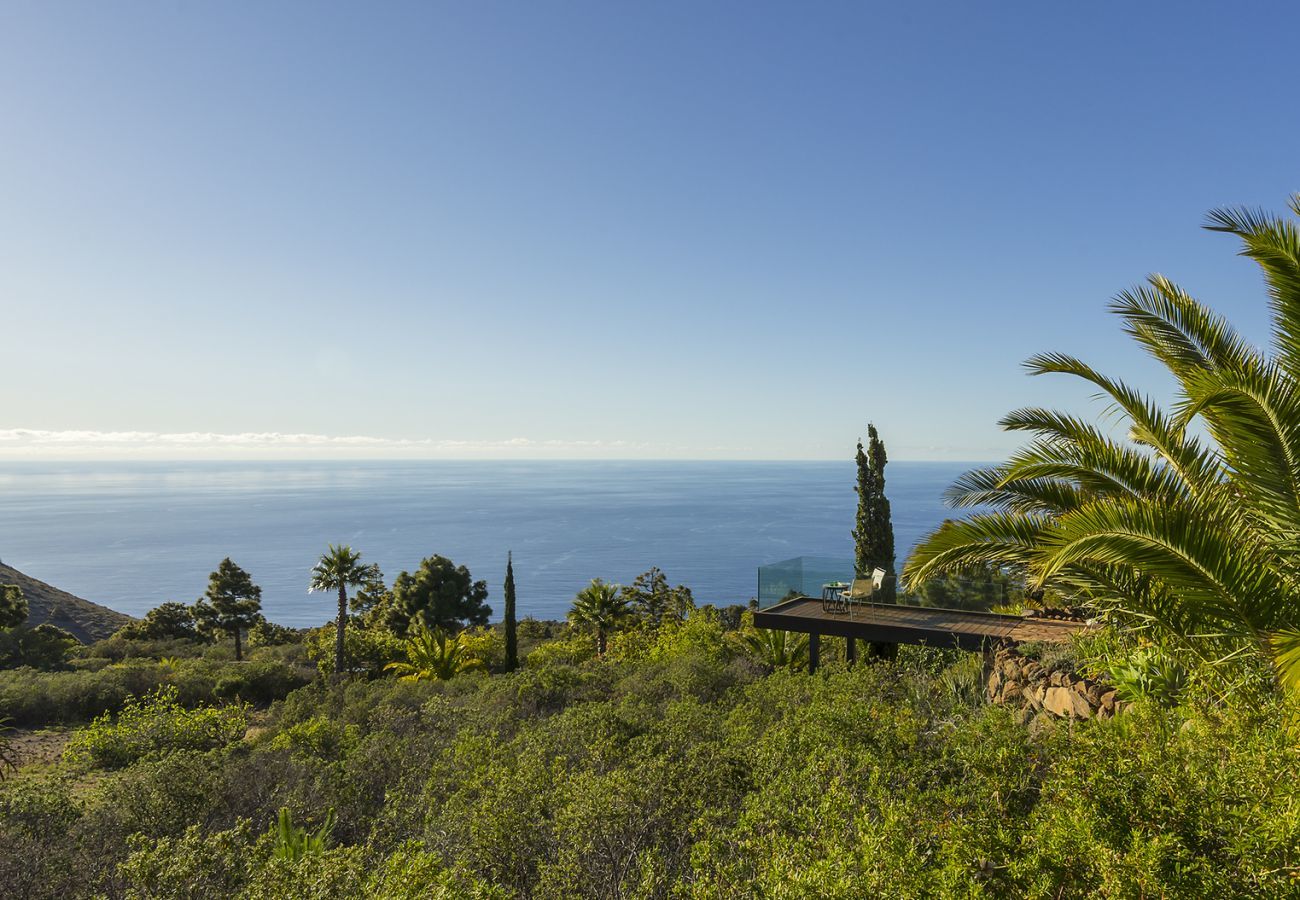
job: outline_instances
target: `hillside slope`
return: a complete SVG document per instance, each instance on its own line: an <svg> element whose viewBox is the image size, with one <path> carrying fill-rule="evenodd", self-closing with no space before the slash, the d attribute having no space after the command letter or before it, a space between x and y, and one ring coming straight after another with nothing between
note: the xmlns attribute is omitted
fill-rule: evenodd
<svg viewBox="0 0 1300 900"><path fill-rule="evenodd" d="M16 584L22 589L30 608L28 624L32 626L48 623L63 628L87 643L107 637L132 619L127 615L75 596L29 576L0 562L0 584Z"/></svg>

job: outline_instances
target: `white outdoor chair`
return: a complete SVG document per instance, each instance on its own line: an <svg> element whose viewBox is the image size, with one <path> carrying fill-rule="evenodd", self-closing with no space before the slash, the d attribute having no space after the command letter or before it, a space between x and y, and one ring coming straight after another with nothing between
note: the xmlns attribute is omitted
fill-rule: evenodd
<svg viewBox="0 0 1300 900"><path fill-rule="evenodd" d="M852 605L856 603L870 603L870 598L883 589L883 583L887 575L886 571L880 568L874 568L870 578L855 578L850 588L843 593L842 597L849 605L850 616L852 612Z"/></svg>

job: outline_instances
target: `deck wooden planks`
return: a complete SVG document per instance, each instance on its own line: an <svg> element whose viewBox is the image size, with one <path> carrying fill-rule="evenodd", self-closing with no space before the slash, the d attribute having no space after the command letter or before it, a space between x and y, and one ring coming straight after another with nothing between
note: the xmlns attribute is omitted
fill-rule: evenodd
<svg viewBox="0 0 1300 900"><path fill-rule="evenodd" d="M863 640L891 643L912 643L977 649L988 641L1024 642L1029 641L1056 643L1067 641L1071 634L1086 627L1083 623L1018 617L992 613L904 606L874 605L854 605L851 615L825 612L819 599L795 598L755 613L754 623L757 627L858 638Z"/></svg>

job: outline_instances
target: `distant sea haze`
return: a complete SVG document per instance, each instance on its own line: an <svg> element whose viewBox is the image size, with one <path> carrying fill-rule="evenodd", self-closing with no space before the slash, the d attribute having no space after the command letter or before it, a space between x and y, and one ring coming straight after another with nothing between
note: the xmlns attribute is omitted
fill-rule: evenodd
<svg viewBox="0 0 1300 900"><path fill-rule="evenodd" d="M0 559L40 580L135 616L166 600L193 601L204 592L208 574L229 555L263 587L263 612L272 620L290 626L314 626L330 618L335 599L307 592L308 572L328 543L347 543L381 566L388 580L433 553L448 557L487 582L495 619L499 617L507 551L513 551L521 617L563 618L575 593L595 577L625 584L653 565L693 590L698 603L744 603L755 594L757 566L800 555L852 557L855 467L846 462L460 462L0 463ZM886 471L900 564L914 544L954 512L943 507L942 492L971 464L891 462Z"/></svg>

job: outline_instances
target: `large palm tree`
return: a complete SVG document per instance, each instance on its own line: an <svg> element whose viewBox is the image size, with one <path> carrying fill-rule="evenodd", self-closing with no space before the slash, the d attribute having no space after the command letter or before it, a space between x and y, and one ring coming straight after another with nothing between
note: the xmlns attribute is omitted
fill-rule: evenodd
<svg viewBox="0 0 1300 900"><path fill-rule="evenodd" d="M420 623L405 643L408 660L404 662L393 662L385 666L386 670L396 672L401 680L408 681L433 680L448 680L463 672L483 668L482 662L469 656L460 635L451 635L439 628L430 629Z"/></svg>
<svg viewBox="0 0 1300 900"><path fill-rule="evenodd" d="M1109 422L1127 426L1120 438L1102 424L1047 409L1021 409L1004 417L1002 427L1031 434L1034 440L1003 464L966 473L948 493L952 505L982 509L963 521L947 523L915 550L903 573L908 583L989 564L1023 570L1036 585L1055 587L1128 626L1150 628L1214 665L1247 651L1268 657L1281 683L1300 690L1300 391L1300 231L1295 220L1248 210L1212 211L1206 228L1237 236L1245 254L1262 268L1270 299L1273 333L1267 352L1250 345L1226 321L1160 275L1117 297L1112 305L1126 333L1167 369L1176 383L1175 403L1163 410L1150 397L1072 357L1054 353L1034 357L1026 364L1031 374L1063 373L1089 382L1109 404ZM1300 216L1299 195L1291 200L1292 211Z"/></svg>
<svg viewBox="0 0 1300 900"><path fill-rule="evenodd" d="M361 554L348 546L331 544L311 571L310 591L336 591L338 605L336 625L335 673L341 675L345 670L345 631L348 609L347 586L364 586L373 582L379 573L375 565L365 565L360 562Z"/></svg>
<svg viewBox="0 0 1300 900"><path fill-rule="evenodd" d="M574 626L592 630L595 635L597 656L603 658L606 652L608 635L628 614L628 602L619 585L606 583L598 577L577 594L567 620Z"/></svg>

